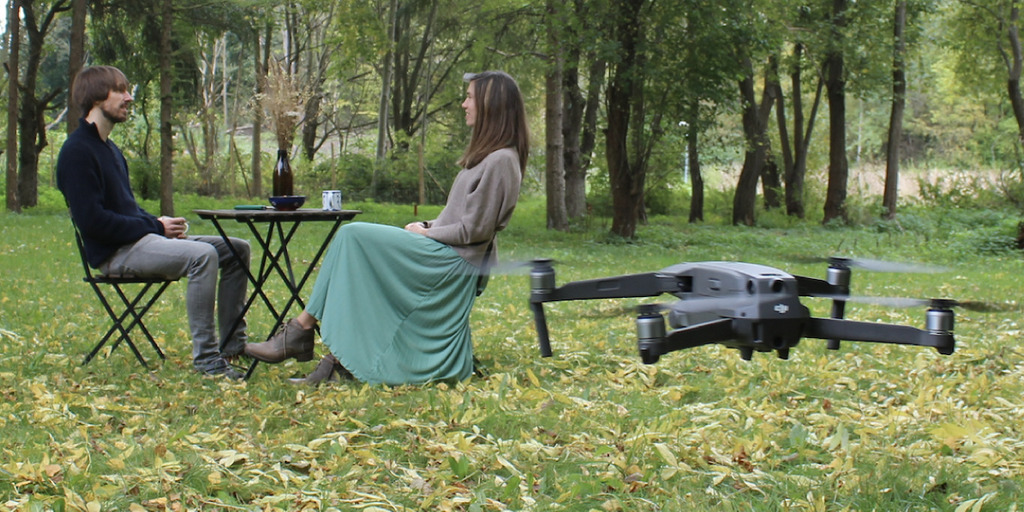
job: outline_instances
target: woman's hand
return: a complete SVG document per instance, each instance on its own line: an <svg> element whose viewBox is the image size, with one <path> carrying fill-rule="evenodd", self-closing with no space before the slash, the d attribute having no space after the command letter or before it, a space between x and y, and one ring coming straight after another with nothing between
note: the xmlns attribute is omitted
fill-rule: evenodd
<svg viewBox="0 0 1024 512"><path fill-rule="evenodd" d="M406 225L404 229L411 232L423 235L427 235L427 229L422 222L413 222Z"/></svg>

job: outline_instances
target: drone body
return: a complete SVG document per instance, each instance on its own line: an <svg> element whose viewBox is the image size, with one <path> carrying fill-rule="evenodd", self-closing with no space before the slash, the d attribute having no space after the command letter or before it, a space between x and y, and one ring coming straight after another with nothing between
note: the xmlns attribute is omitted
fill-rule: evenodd
<svg viewBox="0 0 1024 512"><path fill-rule="evenodd" d="M954 351L952 300L931 300L924 330L898 325L851 321L843 319L846 302L849 298L850 260L832 259L826 280L796 276L768 266L738 262L706 262L680 263L655 272L573 282L556 288L554 271L550 260L534 260L531 272L531 308L534 313L542 357L552 355L543 304L556 301L656 296L667 293L679 299L667 306L649 305L639 307L636 323L640 356L645 363L654 363L663 355L673 351L715 343L738 349L743 359L750 359L753 353L775 351L780 358L787 359L790 351L803 337L827 339L829 349L837 349L841 340L932 346L946 356ZM800 300L802 296L828 297L832 300L831 318L815 318Z"/></svg>

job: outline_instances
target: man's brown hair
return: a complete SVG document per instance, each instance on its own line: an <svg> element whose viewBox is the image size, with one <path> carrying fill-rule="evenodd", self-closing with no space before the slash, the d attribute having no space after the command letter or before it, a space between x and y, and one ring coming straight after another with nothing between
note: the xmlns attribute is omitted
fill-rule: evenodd
<svg viewBox="0 0 1024 512"><path fill-rule="evenodd" d="M101 102L107 99L111 91L123 92L127 91L129 85L126 76L118 69L111 66L92 66L84 69L75 78L72 88L72 99L80 107L82 116L86 116L97 102Z"/></svg>

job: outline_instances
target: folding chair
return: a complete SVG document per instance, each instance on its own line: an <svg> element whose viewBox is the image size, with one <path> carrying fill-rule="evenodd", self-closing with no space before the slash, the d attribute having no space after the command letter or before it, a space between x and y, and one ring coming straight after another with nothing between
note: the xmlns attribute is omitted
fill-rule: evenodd
<svg viewBox="0 0 1024 512"><path fill-rule="evenodd" d="M179 279L152 278L129 276L113 276L94 274L87 261L83 240L77 227L73 224L76 242L85 275L83 280L90 285L110 319L112 324L98 343L85 358L82 365L87 365L106 344L116 332L118 336L111 348L111 353L124 340L140 363L148 369L148 364L129 335L137 326L162 360L166 357L143 322L143 317L170 284ZM117 313L103 291L102 285L109 285L116 293L124 309L121 313ZM131 297L128 292L131 285L139 285L135 294Z"/></svg>

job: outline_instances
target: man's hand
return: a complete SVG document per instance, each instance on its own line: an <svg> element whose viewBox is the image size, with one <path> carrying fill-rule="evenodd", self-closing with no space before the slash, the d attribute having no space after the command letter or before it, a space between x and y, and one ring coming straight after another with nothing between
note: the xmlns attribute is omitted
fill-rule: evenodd
<svg viewBox="0 0 1024 512"><path fill-rule="evenodd" d="M165 237L172 238L184 239L188 230L188 224L185 218L179 217L166 217L162 216L157 219L163 224Z"/></svg>
<svg viewBox="0 0 1024 512"><path fill-rule="evenodd" d="M427 235L427 229L422 222L413 222L406 225L404 229L411 232L423 235Z"/></svg>

